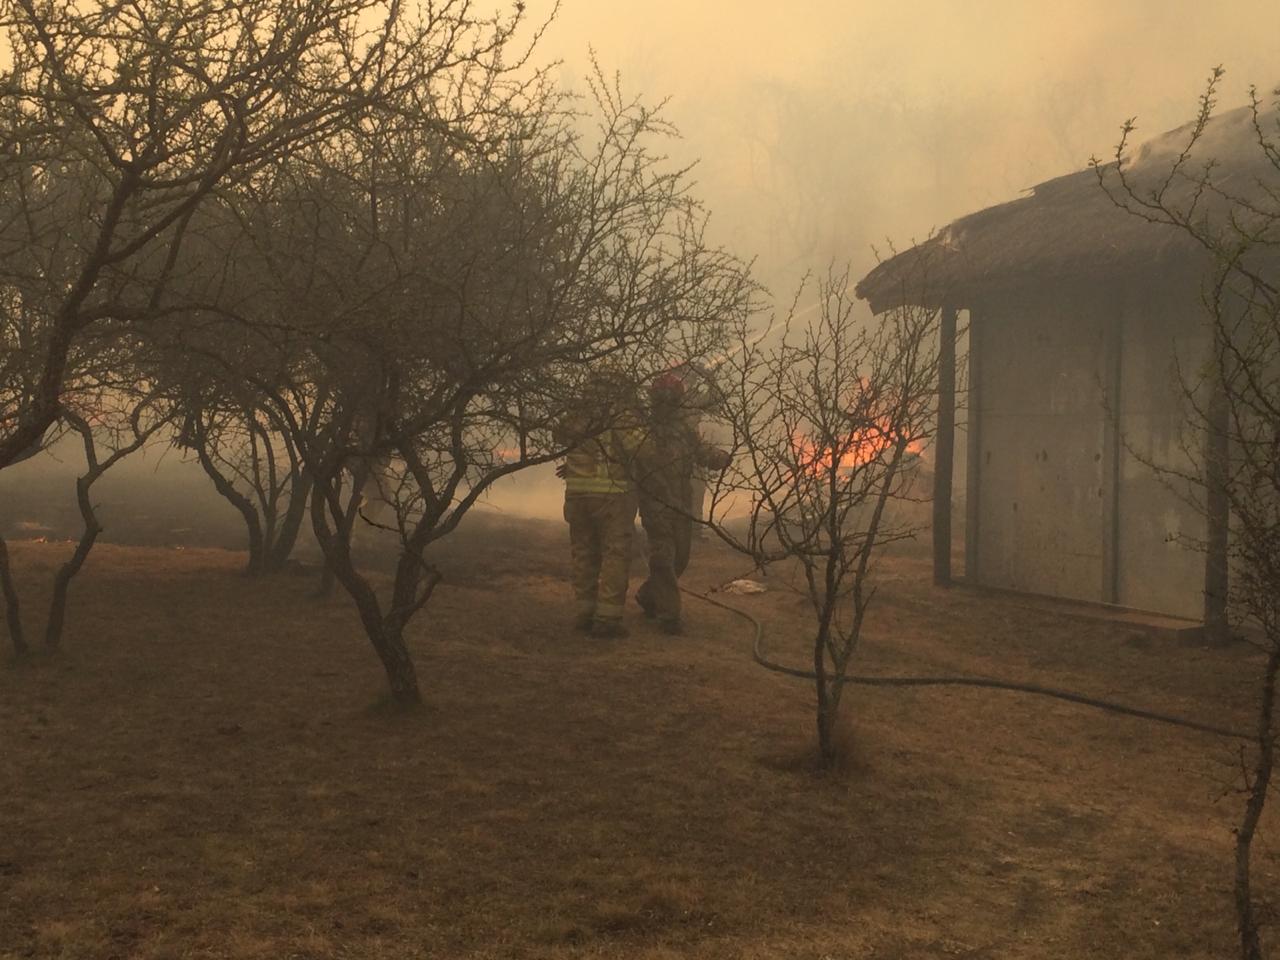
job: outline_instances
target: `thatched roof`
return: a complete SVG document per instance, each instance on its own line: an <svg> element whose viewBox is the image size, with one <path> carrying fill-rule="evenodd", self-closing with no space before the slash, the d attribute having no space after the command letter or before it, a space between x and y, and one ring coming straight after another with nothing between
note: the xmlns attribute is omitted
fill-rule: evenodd
<svg viewBox="0 0 1280 960"><path fill-rule="evenodd" d="M1064 281L1108 282L1118 280L1155 282L1172 271L1199 268L1206 262L1202 248L1178 228L1149 222L1118 207L1112 198L1123 197L1122 177L1144 198L1164 183L1193 131L1190 123L1151 140L1126 157L1122 167L1112 162L1098 171L1087 169L1042 183L1023 198L971 214L952 223L929 240L880 264L857 285L856 292L877 313L905 303L967 307L986 298ZM1280 209L1280 173L1260 148L1251 108L1241 108L1212 118L1178 175L1171 179L1164 198L1173 207L1221 222L1229 205L1220 194L1195 190L1209 160L1213 160L1212 182L1220 191L1257 200L1270 194L1269 209ZM1273 109L1259 117L1273 144L1280 144L1280 113Z"/></svg>

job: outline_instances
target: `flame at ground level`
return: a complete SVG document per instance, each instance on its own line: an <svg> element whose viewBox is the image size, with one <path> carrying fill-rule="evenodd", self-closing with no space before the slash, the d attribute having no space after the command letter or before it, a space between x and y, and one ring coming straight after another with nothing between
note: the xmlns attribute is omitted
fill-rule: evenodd
<svg viewBox="0 0 1280 960"><path fill-rule="evenodd" d="M793 430L789 437L789 454L796 470L821 479L834 471L838 474L848 474L863 466L873 463L890 455L900 436L885 419L876 424L853 431L847 435L829 442L818 442L799 430ZM924 440L907 440L903 453L916 457L923 453Z"/></svg>

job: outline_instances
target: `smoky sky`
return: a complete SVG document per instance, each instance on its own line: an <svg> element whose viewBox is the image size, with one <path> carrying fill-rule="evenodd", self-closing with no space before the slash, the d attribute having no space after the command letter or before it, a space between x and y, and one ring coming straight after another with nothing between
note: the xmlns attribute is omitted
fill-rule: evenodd
<svg viewBox="0 0 1280 960"><path fill-rule="evenodd" d="M683 135L667 147L674 163L696 163L697 192L712 212L710 238L756 263L756 274L785 304L805 270L823 271L829 262L851 263L856 278L874 265L872 247L905 246L966 213L1015 198L1037 183L1085 167L1091 155L1107 156L1126 117L1137 116L1139 141L1189 121L1207 76L1218 63L1228 70L1220 92L1223 109L1245 104L1250 83L1268 91L1280 82L1280 0L1078 0L1056 3L1033 0L789 0L563 0L559 15L543 36L534 60L559 62L559 82L583 94L592 49L606 73L619 72L624 90L666 104L665 115ZM555 515L561 490L549 469L525 473L499 490L494 500L513 509ZM117 478L126 486L159 469L169 477L178 457L153 455L122 465ZM532 22L544 19L555 0L525 0ZM23 483L26 473L6 470L12 483ZM202 507L223 509L210 493ZM199 469L185 466L194 486Z"/></svg>
<svg viewBox="0 0 1280 960"><path fill-rule="evenodd" d="M918 0L912 3L799 0L786 4L749 0L565 0L541 47L540 59L559 59L562 82L581 92L592 48L606 73L619 72L625 89L653 101L667 98L666 115L683 135L668 151L679 162L697 161L698 192L712 211L712 238L757 261L757 274L783 296L806 269L823 269L830 260L853 262L856 273L874 265L873 247L904 246L966 213L1013 198L1041 181L1085 167L1091 155L1107 156L1126 117L1137 116L1139 141L1189 121L1210 70L1221 63L1227 70L1220 101L1223 109L1245 104L1250 83L1268 92L1280 81L1280 3L1270 0L1231 0L1216 4L1178 0L1086 0L1045 4L1022 0ZM533 17L546 16L552 0L528 0Z"/></svg>

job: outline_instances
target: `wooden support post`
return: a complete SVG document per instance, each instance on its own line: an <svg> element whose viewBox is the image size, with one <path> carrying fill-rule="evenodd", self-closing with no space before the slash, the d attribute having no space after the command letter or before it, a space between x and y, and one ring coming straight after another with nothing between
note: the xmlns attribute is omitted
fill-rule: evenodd
<svg viewBox="0 0 1280 960"><path fill-rule="evenodd" d="M970 583L978 583L980 578L980 541L983 425L982 420L982 372L981 319L971 306L968 313L968 366L966 412L967 445L966 458L966 477L965 556L964 563L965 579Z"/></svg>
<svg viewBox="0 0 1280 960"><path fill-rule="evenodd" d="M1100 480L1103 493L1103 538L1101 600L1108 603L1120 603L1120 586L1121 506L1120 497L1121 459L1123 450L1120 414L1122 400L1123 312L1118 302L1114 315L1106 318L1104 365L1104 433Z"/></svg>
<svg viewBox="0 0 1280 960"><path fill-rule="evenodd" d="M1205 463L1206 475L1206 548L1204 602L1204 628L1206 641L1215 644L1225 643L1229 637L1228 606L1229 577L1228 562L1230 508L1227 490L1230 445L1229 441L1230 411L1227 399L1219 385L1209 405Z"/></svg>
<svg viewBox="0 0 1280 960"><path fill-rule="evenodd" d="M957 311L954 307L946 306L941 311L938 381L938 402L933 501L933 521L934 583L945 586L951 584L952 510L955 410L955 383L956 365L955 356Z"/></svg>

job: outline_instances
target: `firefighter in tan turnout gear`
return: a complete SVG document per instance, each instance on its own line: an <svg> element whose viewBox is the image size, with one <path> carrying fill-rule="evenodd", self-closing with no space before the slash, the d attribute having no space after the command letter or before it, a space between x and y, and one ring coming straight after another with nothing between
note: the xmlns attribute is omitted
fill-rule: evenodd
<svg viewBox="0 0 1280 960"><path fill-rule="evenodd" d="M588 382L581 411L564 422L557 432L559 441L571 446L564 463L557 471L566 481L564 516L569 525L573 584L577 605L574 628L598 637L613 638L628 635L622 621L628 585L637 501L633 479L635 459L645 438L640 427L634 388L620 375L598 374Z"/></svg>
<svg viewBox="0 0 1280 960"><path fill-rule="evenodd" d="M685 380L674 371L661 374L650 386L650 411L648 437L639 466L639 511L648 541L649 575L635 595L646 616L658 619L663 629L672 635L682 633L681 604L678 580L688 566L695 518L701 518L702 504L693 502L695 468L723 469L729 462L729 454L703 442L695 427L698 411L689 400Z"/></svg>

